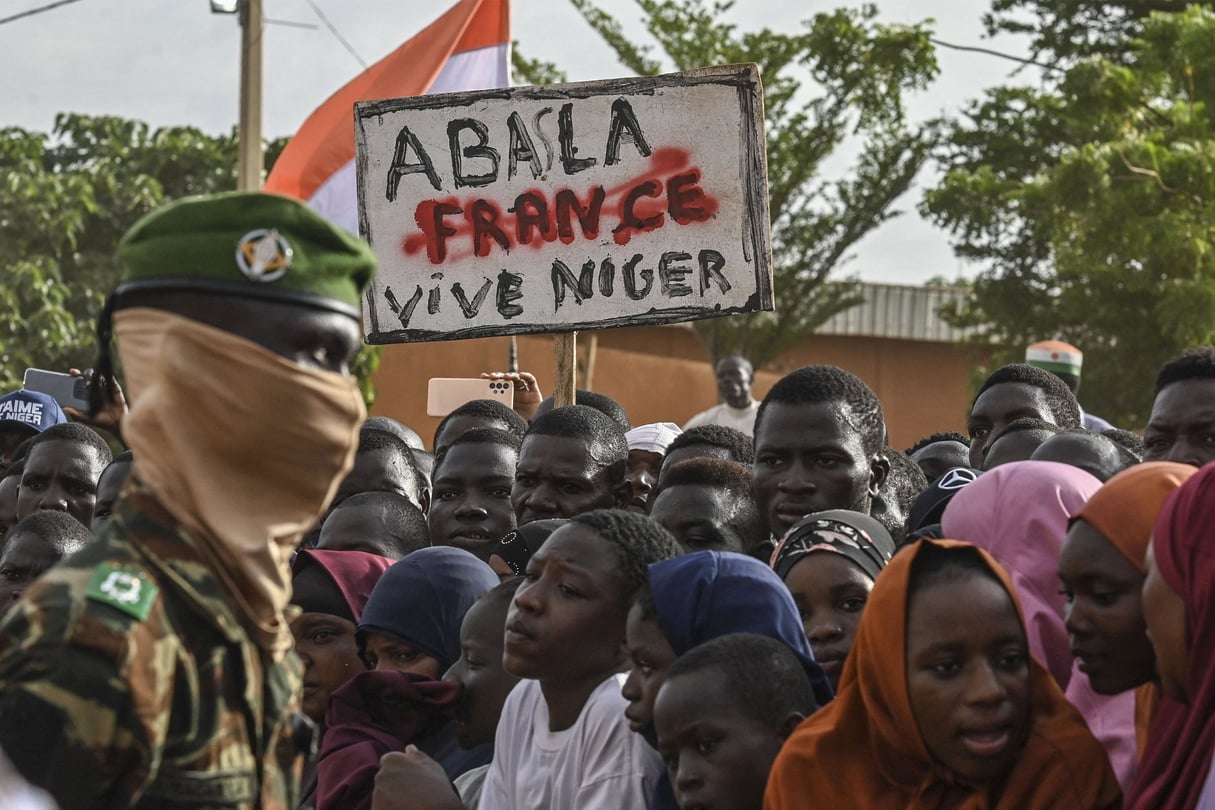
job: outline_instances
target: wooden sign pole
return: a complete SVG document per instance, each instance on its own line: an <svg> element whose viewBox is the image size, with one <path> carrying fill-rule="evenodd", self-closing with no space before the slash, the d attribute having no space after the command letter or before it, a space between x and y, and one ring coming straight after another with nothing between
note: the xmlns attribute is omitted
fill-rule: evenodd
<svg viewBox="0 0 1215 810"><path fill-rule="evenodd" d="M555 377L554 403L556 408L575 404L576 398L576 373L577 369L576 354L576 338L577 332L567 332L554 335Z"/></svg>
<svg viewBox="0 0 1215 810"><path fill-rule="evenodd" d="M587 390L594 390L594 375L597 353L598 333L592 330L587 346L585 364L583 372L583 387Z"/></svg>

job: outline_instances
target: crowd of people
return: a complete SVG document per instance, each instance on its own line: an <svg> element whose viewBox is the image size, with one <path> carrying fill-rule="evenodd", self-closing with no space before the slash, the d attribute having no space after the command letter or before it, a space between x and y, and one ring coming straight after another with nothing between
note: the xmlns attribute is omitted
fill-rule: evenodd
<svg viewBox="0 0 1215 810"><path fill-rule="evenodd" d="M261 193L181 200L142 219L118 247L123 280L109 297L98 328L102 356L88 377L92 411L64 411L50 396L21 389L0 400L0 807L233 807L401 810L915 808L1215 808L1215 465L1215 348L1195 348L1162 366L1143 437L1086 416L1077 403L1078 351L1053 342L990 374L971 403L966 433L934 433L903 452L890 445L881 401L857 375L830 365L790 371L757 402L748 361L730 356L716 366L722 402L681 427L665 422L634 426L619 402L590 390L559 408L528 373L489 373L516 386L515 407L477 399L447 414L429 442L393 418L367 416L349 367L359 342L359 301L375 267L367 247L292 200Z"/></svg>

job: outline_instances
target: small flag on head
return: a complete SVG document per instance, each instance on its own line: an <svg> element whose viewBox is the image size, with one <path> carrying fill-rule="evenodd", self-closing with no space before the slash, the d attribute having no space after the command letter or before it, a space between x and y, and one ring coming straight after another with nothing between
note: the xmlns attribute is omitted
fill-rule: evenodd
<svg viewBox="0 0 1215 810"><path fill-rule="evenodd" d="M1056 374L1068 374L1079 377L1081 373L1083 354L1078 348L1070 344L1056 340L1047 340L1032 344L1026 349L1025 363Z"/></svg>
<svg viewBox="0 0 1215 810"><path fill-rule="evenodd" d="M440 18L334 93L308 117L276 162L263 190L299 198L331 221L355 233L358 229L355 159L354 104L359 101L506 87L509 83L509 0L461 0Z"/></svg>

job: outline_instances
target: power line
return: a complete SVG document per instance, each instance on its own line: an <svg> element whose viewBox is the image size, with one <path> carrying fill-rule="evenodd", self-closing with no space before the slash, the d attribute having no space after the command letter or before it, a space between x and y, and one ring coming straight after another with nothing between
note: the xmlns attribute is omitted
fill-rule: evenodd
<svg viewBox="0 0 1215 810"><path fill-rule="evenodd" d="M1035 66L1047 71L1058 72L1064 72L1062 68L1055 65L1050 65L987 48L976 46L969 46L954 44L930 37L929 41L935 45L954 50L979 53L1017 62L1023 65Z"/></svg>
<svg viewBox="0 0 1215 810"><path fill-rule="evenodd" d="M368 65L347 40L342 35L316 4L313 0L306 0L307 3L322 22L343 46L365 70Z"/></svg>
<svg viewBox="0 0 1215 810"><path fill-rule="evenodd" d="M41 13L75 2L79 2L79 0L57 0L57 1L3 18L0 18L0 25L1 25Z"/></svg>
<svg viewBox="0 0 1215 810"><path fill-rule="evenodd" d="M314 24L294 21L267 18L263 18L263 22L268 25L281 25L281 26L315 30L318 26Z"/></svg>

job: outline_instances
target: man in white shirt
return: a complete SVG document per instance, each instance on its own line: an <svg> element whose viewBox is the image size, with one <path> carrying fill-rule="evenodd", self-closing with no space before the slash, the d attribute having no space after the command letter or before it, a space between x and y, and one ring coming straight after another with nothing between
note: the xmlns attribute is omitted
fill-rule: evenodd
<svg viewBox="0 0 1215 810"><path fill-rule="evenodd" d="M724 358L718 363L716 369L717 386L722 403L695 415L683 426L684 430L703 425L714 424L728 426L739 430L748 436L752 436L755 418L760 404L752 398L751 391L754 375L752 365L743 357L735 355Z"/></svg>

